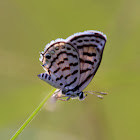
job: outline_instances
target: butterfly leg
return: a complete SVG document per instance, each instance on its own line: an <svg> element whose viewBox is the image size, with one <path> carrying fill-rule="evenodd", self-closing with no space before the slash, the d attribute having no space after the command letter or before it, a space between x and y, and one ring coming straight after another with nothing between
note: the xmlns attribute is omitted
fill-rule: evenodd
<svg viewBox="0 0 140 140"><path fill-rule="evenodd" d="M56 101L59 100L63 101L67 101L72 97L69 97L61 93L61 89L57 89L52 96L52 100ZM67 97L69 98L64 99L62 98Z"/></svg>
<svg viewBox="0 0 140 140"><path fill-rule="evenodd" d="M62 97L60 97L58 97L59 100L63 101L67 101L72 97L68 97L67 99L62 99ZM67 96L62 96L65 97Z"/></svg>

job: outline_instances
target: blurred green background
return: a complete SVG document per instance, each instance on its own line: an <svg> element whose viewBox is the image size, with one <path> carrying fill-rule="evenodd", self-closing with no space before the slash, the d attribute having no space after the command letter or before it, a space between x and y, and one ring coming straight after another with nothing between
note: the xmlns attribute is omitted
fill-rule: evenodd
<svg viewBox="0 0 140 140"><path fill-rule="evenodd" d="M46 105L37 116L19 136L16 140L59 140L57 139L66 140L140 140L140 96L139 92L140 82L140 49L139 45L140 37L140 1L138 0L105 0L107 1L99 0L72 0L68 1L64 0L50 0L52 1L44 0L20 0L22 1L14 0L0 0L0 65L1 63L0 72L0 140L8 140L22 124L43 99L53 88L38 78L37 74L44 72L44 71L40 65L39 56L39 52L43 51L46 44L55 39L60 38L66 38L74 33L89 30L99 30L106 34L108 39L104 52L102 63L95 77L85 90L105 91L109 93L103 100L97 99L94 95L89 95L84 101L72 100L68 102L63 102L59 101L55 104L46 104Z"/></svg>

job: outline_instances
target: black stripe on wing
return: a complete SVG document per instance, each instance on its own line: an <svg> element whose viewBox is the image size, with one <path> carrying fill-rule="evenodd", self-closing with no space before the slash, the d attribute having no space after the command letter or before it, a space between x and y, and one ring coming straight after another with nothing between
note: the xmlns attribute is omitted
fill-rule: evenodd
<svg viewBox="0 0 140 140"><path fill-rule="evenodd" d="M89 80L93 75L94 74L90 74L82 83L81 82L79 86L78 84L78 88L79 88Z"/></svg>
<svg viewBox="0 0 140 140"><path fill-rule="evenodd" d="M92 65L94 64L94 62L87 60L83 60L85 59L80 58L80 63L86 63Z"/></svg>
<svg viewBox="0 0 140 140"><path fill-rule="evenodd" d="M71 53L67 53L66 51L62 51L56 55L58 56L52 59L54 60L52 60L48 69L50 69L55 61L57 60L60 55L65 54L69 56L71 56L75 58L78 58L76 57L78 56Z"/></svg>
<svg viewBox="0 0 140 140"><path fill-rule="evenodd" d="M80 70L80 74L84 73L88 71L91 71L93 69L86 68L88 69Z"/></svg>
<svg viewBox="0 0 140 140"><path fill-rule="evenodd" d="M64 67L62 70L62 71L69 70L70 70L70 67Z"/></svg>
<svg viewBox="0 0 140 140"><path fill-rule="evenodd" d="M86 55L90 57L92 56L96 56L96 53L83 52L83 55Z"/></svg>
<svg viewBox="0 0 140 140"><path fill-rule="evenodd" d="M97 48L98 46L94 44L86 44L82 45L77 45L78 50L79 49L83 49L83 47L92 47Z"/></svg>
<svg viewBox="0 0 140 140"><path fill-rule="evenodd" d="M64 63L64 61L68 61L68 58L64 58L63 61L58 62L57 64L59 65Z"/></svg>
<svg viewBox="0 0 140 140"><path fill-rule="evenodd" d="M56 78L56 81L60 80L64 77L63 76L62 74L59 78Z"/></svg>
<svg viewBox="0 0 140 140"><path fill-rule="evenodd" d="M60 70L60 67L58 68L53 72L56 73Z"/></svg>
<svg viewBox="0 0 140 140"><path fill-rule="evenodd" d="M67 83L64 87L70 86L74 83L76 82L77 78L77 76L73 81L68 84Z"/></svg>
<svg viewBox="0 0 140 140"><path fill-rule="evenodd" d="M68 65L73 66L77 66L78 64L78 62L74 63L71 63Z"/></svg>
<svg viewBox="0 0 140 140"><path fill-rule="evenodd" d="M88 34L77 36L71 39L70 41L74 41L74 40L82 38L82 41L84 37L94 37L102 39L106 41L106 38L102 35L99 33L94 33L92 34Z"/></svg>
<svg viewBox="0 0 140 140"><path fill-rule="evenodd" d="M73 71L70 75L69 73L65 78L66 80L69 76L74 75L79 72L78 71L78 70Z"/></svg>

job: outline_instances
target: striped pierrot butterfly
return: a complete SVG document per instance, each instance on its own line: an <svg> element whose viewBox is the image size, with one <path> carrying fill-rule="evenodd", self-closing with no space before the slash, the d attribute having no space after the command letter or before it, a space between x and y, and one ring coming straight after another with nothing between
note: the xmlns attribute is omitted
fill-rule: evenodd
<svg viewBox="0 0 140 140"><path fill-rule="evenodd" d="M100 98L104 97L103 96L95 94L95 93L99 93L103 95L107 94L102 92L91 91L83 92L83 91L87 86L93 78L101 62L102 57L106 41L107 40L106 35L98 31L90 30L92 31L86 31L74 34L66 39L58 39L47 44L44 50L41 54L40 61L44 64L42 65L46 72L38 75L39 78L44 81L51 85L57 89L53 96L57 98L58 99L66 101L70 99L78 98L79 100L83 100L88 95L84 93L90 93L95 95ZM62 98L64 97L68 97L66 99Z"/></svg>

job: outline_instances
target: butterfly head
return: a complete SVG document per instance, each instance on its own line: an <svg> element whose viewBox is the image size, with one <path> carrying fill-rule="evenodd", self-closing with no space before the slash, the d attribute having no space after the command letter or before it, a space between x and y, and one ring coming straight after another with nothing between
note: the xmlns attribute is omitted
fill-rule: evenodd
<svg viewBox="0 0 140 140"><path fill-rule="evenodd" d="M85 99L87 95L86 96L83 92L78 92L80 93L77 93L78 98L79 96L79 100L84 100Z"/></svg>

